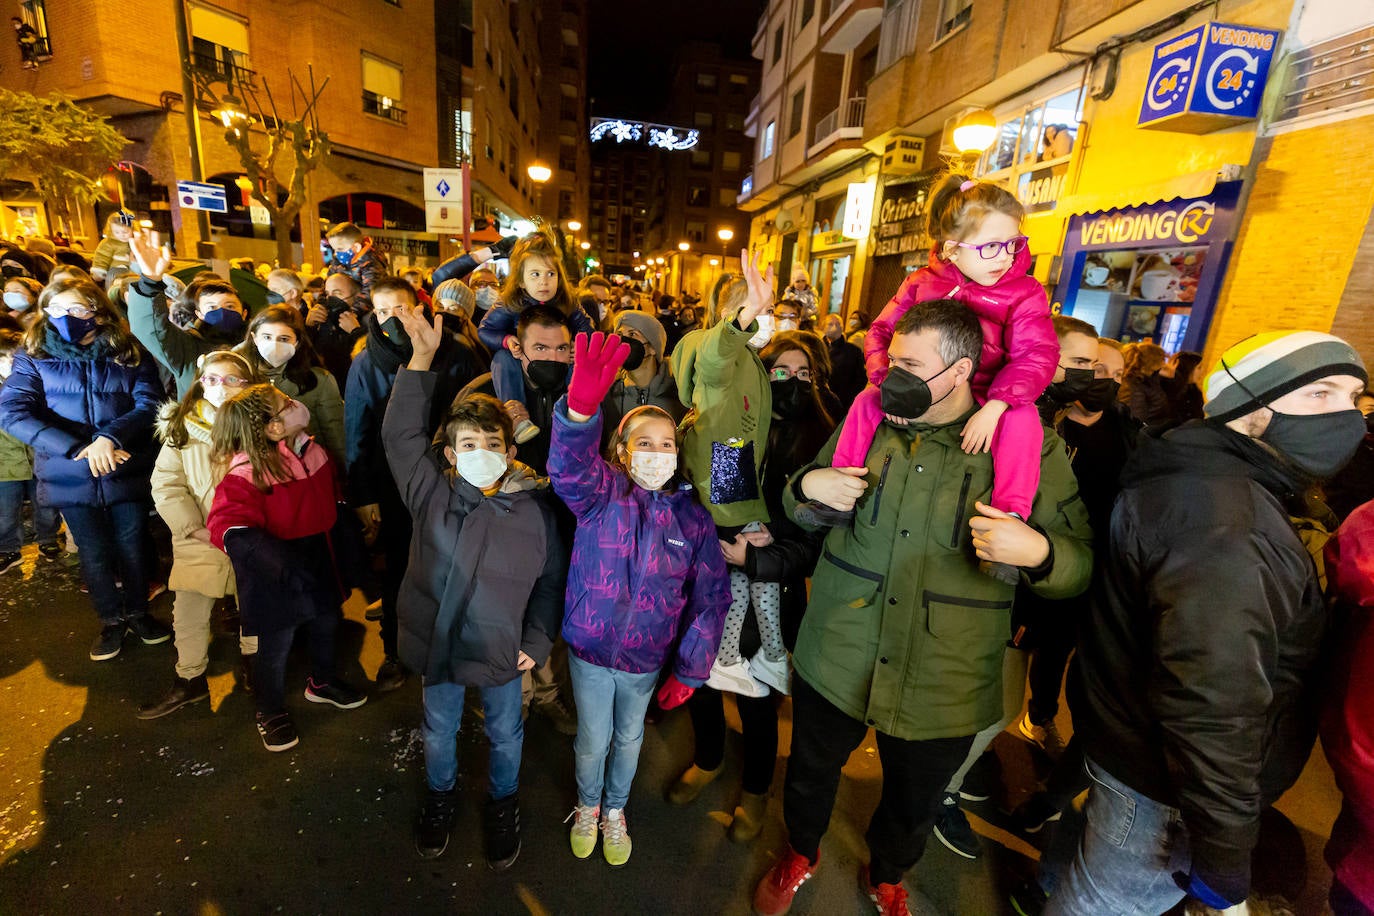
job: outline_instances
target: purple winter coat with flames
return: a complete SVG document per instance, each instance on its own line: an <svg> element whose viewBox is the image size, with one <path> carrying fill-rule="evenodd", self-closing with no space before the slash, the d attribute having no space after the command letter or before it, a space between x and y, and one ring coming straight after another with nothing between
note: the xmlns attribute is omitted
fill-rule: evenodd
<svg viewBox="0 0 1374 916"><path fill-rule="evenodd" d="M719 644L729 603L728 575L712 519L686 486L673 492L649 491L635 484L623 471L611 467L599 454L602 422L601 411L585 424L568 419L566 397L556 407L547 471L556 492L578 519L568 578L562 635L572 653L587 663L632 673L658 671L672 658L674 675L687 686L700 686L709 674Z"/></svg>

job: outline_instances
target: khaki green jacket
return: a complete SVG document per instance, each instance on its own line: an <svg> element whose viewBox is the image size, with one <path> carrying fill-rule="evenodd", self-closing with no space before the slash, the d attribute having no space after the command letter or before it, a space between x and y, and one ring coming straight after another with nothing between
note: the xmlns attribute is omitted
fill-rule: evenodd
<svg viewBox="0 0 1374 916"><path fill-rule="evenodd" d="M989 502L993 467L989 454L964 454L959 443L966 416L946 426L879 427L868 455L868 490L858 503L853 527L832 529L826 538L794 655L796 672L840 710L888 735L909 741L973 735L1002 717L1001 661L1009 637L1014 588L981 573L971 544L970 517L976 515L975 501ZM1092 560L1088 519L1061 440L1047 428L1041 455L1041 483L1029 522L1049 538L1052 553L1044 565L1023 575L1034 592L1053 599L1081 593L1089 583ZM810 469L829 466L837 439L833 437L815 461L795 474L783 497L790 516L798 502L798 482Z"/></svg>

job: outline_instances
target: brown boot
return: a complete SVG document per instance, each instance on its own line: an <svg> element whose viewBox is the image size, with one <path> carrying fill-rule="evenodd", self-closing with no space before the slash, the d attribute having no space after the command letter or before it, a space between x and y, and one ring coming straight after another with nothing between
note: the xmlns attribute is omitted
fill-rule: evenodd
<svg viewBox="0 0 1374 916"><path fill-rule="evenodd" d="M723 764L712 770L705 770L693 764L670 786L665 795L669 804L677 806L685 806L694 800L704 788L718 777L723 768Z"/></svg>
<svg viewBox="0 0 1374 916"><path fill-rule="evenodd" d="M728 832L729 839L736 843L747 843L753 841L761 831L767 804L767 795L743 792L739 803L735 809L733 819Z"/></svg>

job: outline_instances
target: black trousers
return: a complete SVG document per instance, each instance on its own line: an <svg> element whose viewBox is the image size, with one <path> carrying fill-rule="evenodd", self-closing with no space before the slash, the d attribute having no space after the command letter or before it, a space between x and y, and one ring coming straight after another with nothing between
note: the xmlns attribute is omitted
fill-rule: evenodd
<svg viewBox="0 0 1374 916"><path fill-rule="evenodd" d="M766 697L758 698L735 695L736 702L741 721L743 741L743 790L747 792L761 795L767 793L771 785L777 757L778 739L778 698L774 693ZM690 698L688 706L695 734L695 764L703 770L714 770L723 763L727 733L723 694L719 690L702 685Z"/></svg>
<svg viewBox="0 0 1374 916"><path fill-rule="evenodd" d="M281 712L285 709L284 676L289 654L298 628L293 627L260 633L258 651L253 658L253 689L257 711L266 716ZM334 641L339 615L337 611L324 610L302 625L308 631L308 646L310 658L310 676L318 683L327 683L333 678L335 667L335 646Z"/></svg>
<svg viewBox="0 0 1374 916"><path fill-rule="evenodd" d="M877 745L883 771L882 796L866 833L873 883L896 883L920 859L946 785L967 756L975 735L931 740L904 740L878 732ZM793 724L791 752L785 780L784 817L793 850L816 862L820 840L828 825L843 766L867 734L868 726L839 710L800 677L793 676Z"/></svg>

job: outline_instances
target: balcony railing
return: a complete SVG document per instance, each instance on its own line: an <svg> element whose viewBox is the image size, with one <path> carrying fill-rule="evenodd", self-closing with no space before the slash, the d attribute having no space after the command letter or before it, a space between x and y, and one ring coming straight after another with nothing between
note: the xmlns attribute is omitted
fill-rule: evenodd
<svg viewBox="0 0 1374 916"><path fill-rule="evenodd" d="M226 59L229 55L222 56L196 51L191 51L191 66L197 72L210 76L216 80L225 83L232 88L237 85L254 86L255 72L231 59Z"/></svg>
<svg viewBox="0 0 1374 916"><path fill-rule="evenodd" d="M362 95L363 112L390 120L398 124L406 124L406 111L397 105L395 101L386 96L382 96L364 89Z"/></svg>
<svg viewBox="0 0 1374 916"><path fill-rule="evenodd" d="M863 126L866 101L866 97L855 97L849 99L840 106L823 117L817 123L813 139L813 146L818 145L827 139L844 131L858 129L854 136L861 136ZM836 135L834 139L841 139Z"/></svg>

